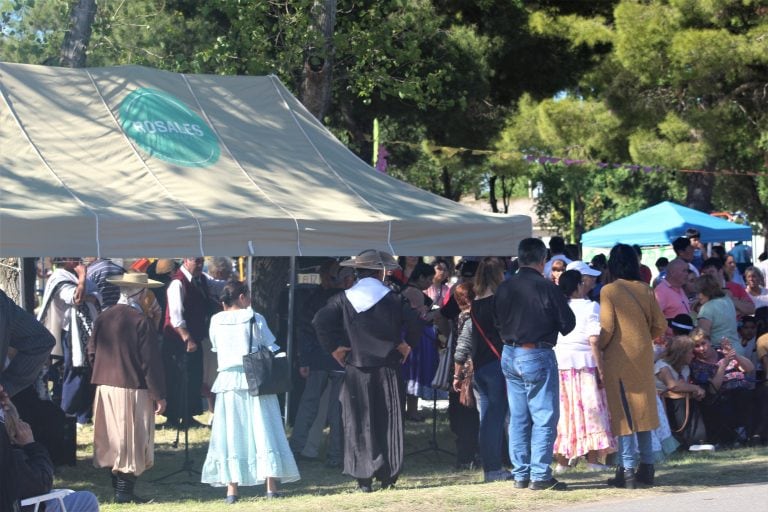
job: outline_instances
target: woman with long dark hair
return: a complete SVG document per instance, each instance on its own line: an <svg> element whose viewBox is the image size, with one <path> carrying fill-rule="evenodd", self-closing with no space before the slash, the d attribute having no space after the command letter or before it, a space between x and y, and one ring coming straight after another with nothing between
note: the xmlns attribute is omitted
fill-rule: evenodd
<svg viewBox="0 0 768 512"><path fill-rule="evenodd" d="M213 351L217 354L218 374L211 390L217 395L209 447L202 471L201 482L216 486L227 486L226 502L231 505L238 500L238 487L266 484L267 498L280 497L277 484L300 480L299 472L287 440L276 395L250 396L241 358L259 346L266 346L273 350L278 348L264 317L252 310L249 290L243 282L232 281L226 285L220 297L224 311L212 316L209 333Z"/></svg>
<svg viewBox="0 0 768 512"><path fill-rule="evenodd" d="M418 347L413 350L403 366L403 374L406 385L406 398L405 417L409 420L419 422L424 421L424 417L418 411L418 399L432 400L437 392L437 398L443 399L448 397L446 392L431 388L438 362L437 337L432 324L424 326L422 338ZM432 300L426 295L425 291L433 281L435 270L431 265L418 261L411 271L410 276L401 293L421 316L425 316L432 306Z"/></svg>
<svg viewBox="0 0 768 512"><path fill-rule="evenodd" d="M599 344L604 356L604 365L605 386L611 418L611 430L619 439L619 454L616 475L608 484L634 489L638 483L652 485L654 481L654 457L651 431L659 426L655 389L653 339L666 332L667 323L650 287L640 279L639 263L635 250L627 244L617 244L610 252L608 268L612 281L601 289L601 305L600 316L601 332ZM639 467L636 459L638 450L640 455Z"/></svg>
<svg viewBox="0 0 768 512"><path fill-rule="evenodd" d="M480 262L475 277L474 285L475 297L470 310L470 317L465 322L458 339L454 358L456 375L460 375L460 369L467 359L472 359L474 370L473 386L480 418L479 443L484 472L484 478L486 482L511 479L511 474L503 468L504 427L508 409L505 378L501 370L501 354L503 345L495 326L493 313L494 295L498 286L503 280L504 267L496 257L486 257ZM458 390L459 382L455 381L454 388Z"/></svg>

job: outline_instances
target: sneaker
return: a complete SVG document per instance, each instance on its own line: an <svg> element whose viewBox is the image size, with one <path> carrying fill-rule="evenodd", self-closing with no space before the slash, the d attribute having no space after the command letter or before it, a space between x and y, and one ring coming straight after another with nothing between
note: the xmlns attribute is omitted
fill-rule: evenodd
<svg viewBox="0 0 768 512"><path fill-rule="evenodd" d="M369 479L357 479L358 486L357 488L358 492L369 493L373 492L372 485L372 479L368 478Z"/></svg>
<svg viewBox="0 0 768 512"><path fill-rule="evenodd" d="M236 495L227 495L225 499L225 503L228 504L235 504L238 500L238 496Z"/></svg>
<svg viewBox="0 0 768 512"><path fill-rule="evenodd" d="M280 492L274 491L276 492L272 492L268 491L266 494L266 498L269 499L278 499L283 497L283 496Z"/></svg>
<svg viewBox="0 0 768 512"><path fill-rule="evenodd" d="M567 472L571 469L570 466L563 465L561 464L557 464L553 470L553 473L558 474L563 474Z"/></svg>
<svg viewBox="0 0 768 512"><path fill-rule="evenodd" d="M529 489L536 491L541 490L563 491L567 490L567 484L559 481L554 478L544 481L530 481Z"/></svg>
<svg viewBox="0 0 768 512"><path fill-rule="evenodd" d="M689 447L689 451L713 451L715 450L715 446L711 444L694 444Z"/></svg>
<svg viewBox="0 0 768 512"><path fill-rule="evenodd" d="M586 466L587 471L595 472L599 472L608 471L612 469L608 466L602 464L592 463L587 463Z"/></svg>

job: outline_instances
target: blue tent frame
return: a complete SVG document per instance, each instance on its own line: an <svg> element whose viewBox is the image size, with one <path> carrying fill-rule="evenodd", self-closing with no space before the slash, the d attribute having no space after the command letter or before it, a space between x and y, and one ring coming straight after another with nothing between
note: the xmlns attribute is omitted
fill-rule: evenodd
<svg viewBox="0 0 768 512"><path fill-rule="evenodd" d="M752 237L752 228L748 225L736 224L672 202L666 201L582 234L581 244L586 247L611 247L618 243L635 244L642 246L667 245L679 236L683 236L688 227L700 230L702 243L709 243L731 241L749 241Z"/></svg>

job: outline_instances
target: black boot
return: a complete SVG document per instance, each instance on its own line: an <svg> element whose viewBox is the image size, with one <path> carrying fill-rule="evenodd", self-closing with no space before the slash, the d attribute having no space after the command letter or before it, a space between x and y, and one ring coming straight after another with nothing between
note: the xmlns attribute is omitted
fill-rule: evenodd
<svg viewBox="0 0 768 512"><path fill-rule="evenodd" d="M133 503L138 504L147 503L148 500L138 497L133 493L137 477L129 473L118 473L116 474L115 497L115 503Z"/></svg>
<svg viewBox="0 0 768 512"><path fill-rule="evenodd" d="M636 478L636 474L634 468L625 468L623 475L625 485L623 486L627 489L636 489L638 485Z"/></svg>
<svg viewBox="0 0 768 512"><path fill-rule="evenodd" d="M116 490L117 486L117 478L116 474L109 470L109 474L111 479L111 483L113 490Z"/></svg>
<svg viewBox="0 0 768 512"><path fill-rule="evenodd" d="M641 463L637 471L635 476L637 481L643 484L650 486L654 486L655 469L653 464L647 464Z"/></svg>
<svg viewBox="0 0 768 512"><path fill-rule="evenodd" d="M358 486L358 492L368 493L372 492L372 478L357 478Z"/></svg>
<svg viewBox="0 0 768 512"><path fill-rule="evenodd" d="M620 488L624 488L625 486L624 467L620 465L616 465L615 474L614 478L607 479L607 485L614 487Z"/></svg>

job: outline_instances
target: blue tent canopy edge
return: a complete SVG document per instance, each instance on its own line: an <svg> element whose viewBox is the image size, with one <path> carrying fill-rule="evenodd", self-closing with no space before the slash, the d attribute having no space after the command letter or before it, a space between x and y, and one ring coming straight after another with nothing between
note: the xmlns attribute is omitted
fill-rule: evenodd
<svg viewBox="0 0 768 512"><path fill-rule="evenodd" d="M700 231L702 243L709 243L731 241L751 241L752 231L750 226L737 224L718 218L697 210L685 207L669 201L665 201L583 234L581 241L584 247L611 247L617 243L636 244L642 246L664 245L669 244L676 238L683 235L688 228L694 228Z"/></svg>

